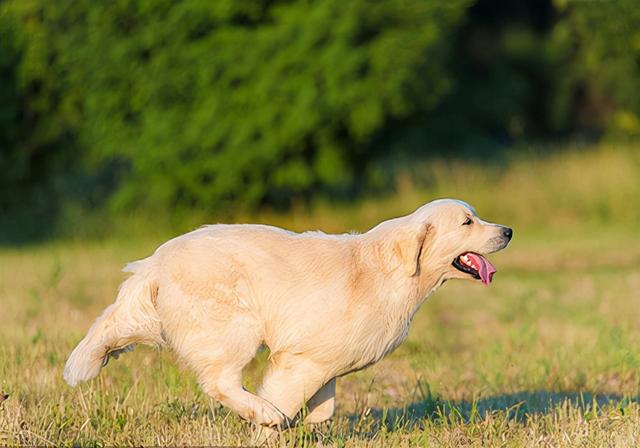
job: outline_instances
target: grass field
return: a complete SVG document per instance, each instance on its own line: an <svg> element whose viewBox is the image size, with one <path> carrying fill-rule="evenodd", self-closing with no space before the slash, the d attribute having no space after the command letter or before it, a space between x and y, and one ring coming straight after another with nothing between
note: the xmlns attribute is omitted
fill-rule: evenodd
<svg viewBox="0 0 640 448"><path fill-rule="evenodd" d="M490 205L491 186L479 193L480 179L471 177L467 190L455 183L450 195L474 199L480 215L515 226L515 239L507 251L490 257L499 270L490 288L469 282L449 282L423 305L414 321L408 340L386 359L371 368L338 380L338 409L333 421L314 428L297 427L272 442L276 446L506 446L510 447L551 446L640 446L640 227L634 220L640 199L632 211L625 211L621 196L635 193L615 193L616 185L632 185L628 179L611 177L612 208L603 216L581 221L592 186L610 167L586 159L586 165L567 175L576 181L560 193L566 208L550 213L560 200L548 191L549 206L540 192L540 206L528 214L547 213L548 220L530 218L507 206L531 198L533 186L521 191L512 190L506 205ZM0 403L0 445L248 445L252 439L252 428L206 397L198 388L192 375L178 368L171 353L142 347L110 363L96 380L73 389L65 385L61 374L66 357L104 306L113 300L118 283L124 278L119 269L128 261L148 255L163 238L152 236L145 239L53 242L33 247L0 249L0 392L9 396ZM325 212L317 227L339 231L343 223L363 230L381 217L408 211L426 198L409 191L401 201L384 200L363 205L356 219L341 211ZM247 387L255 387L266 358L262 353L247 370ZM313 219L289 216L291 228L306 228ZM504 173L501 182L518 182L518 170ZM550 171L541 188L551 190L556 174ZM286 217L266 217L272 222L287 224ZM517 165L525 182L533 175ZM327 225L331 212L342 219ZM609 217L622 217L631 216L617 223Z"/></svg>

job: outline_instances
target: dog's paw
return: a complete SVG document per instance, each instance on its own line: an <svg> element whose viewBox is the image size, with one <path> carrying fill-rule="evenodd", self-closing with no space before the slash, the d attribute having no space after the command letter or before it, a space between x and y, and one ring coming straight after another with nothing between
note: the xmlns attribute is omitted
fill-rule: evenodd
<svg viewBox="0 0 640 448"><path fill-rule="evenodd" d="M290 424L290 419L273 405L269 403L265 403L261 408L255 415L254 422L260 425L272 428L280 427L281 428L287 428Z"/></svg>

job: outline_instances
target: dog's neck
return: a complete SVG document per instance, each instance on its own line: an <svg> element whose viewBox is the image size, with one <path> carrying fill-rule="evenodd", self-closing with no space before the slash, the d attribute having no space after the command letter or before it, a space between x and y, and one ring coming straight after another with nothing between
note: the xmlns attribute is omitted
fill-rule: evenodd
<svg viewBox="0 0 640 448"><path fill-rule="evenodd" d="M410 277L403 268L390 267L389 258L394 256L384 252L385 246L368 239L366 244L352 246L354 280L348 283L358 291L352 291L351 296L357 298L351 305L354 315L359 317L354 322L354 333L352 337L368 349L358 354L357 358L349 359L348 369L340 374L363 368L379 360L392 351L407 337L412 319L422 303L432 293L445 281L444 272L423 270Z"/></svg>
<svg viewBox="0 0 640 448"><path fill-rule="evenodd" d="M360 249L357 251L358 255L354 261L361 266L366 266L377 279L382 287L380 292L384 292L386 284L395 285L394 291L387 291L388 295L394 297L396 302L404 302L414 313L420 305L446 281L447 266L428 266L420 265L414 275L409 276L396 261L387 240L388 236L385 232L376 232L357 236L366 239L367 244L360 245ZM396 285L404 285L399 290ZM388 299L381 296L382 301Z"/></svg>
<svg viewBox="0 0 640 448"><path fill-rule="evenodd" d="M366 245L362 245L357 257L352 261L359 266L361 271L368 271L367 277L378 285L375 299L382 302L390 315L395 315L397 320L409 323L423 302L441 286L447 279L446 274L447 270L445 266L421 266L414 276L410 276L399 266L395 266L388 261L394 257L388 251L388 246L383 242L369 239Z"/></svg>

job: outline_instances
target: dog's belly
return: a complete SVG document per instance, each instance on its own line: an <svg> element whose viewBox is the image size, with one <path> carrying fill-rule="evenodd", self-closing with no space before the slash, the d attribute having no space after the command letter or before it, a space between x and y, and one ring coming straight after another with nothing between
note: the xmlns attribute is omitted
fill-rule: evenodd
<svg viewBox="0 0 640 448"><path fill-rule="evenodd" d="M312 326L308 326L304 335L294 340L290 338L286 347L267 344L273 353L280 351L297 354L312 361L325 370L328 377L342 376L355 371L361 370L379 361L385 356L397 348L407 336L410 323L401 321L384 323L362 316L356 320L343 319L331 315L329 319L319 319L314 321Z"/></svg>

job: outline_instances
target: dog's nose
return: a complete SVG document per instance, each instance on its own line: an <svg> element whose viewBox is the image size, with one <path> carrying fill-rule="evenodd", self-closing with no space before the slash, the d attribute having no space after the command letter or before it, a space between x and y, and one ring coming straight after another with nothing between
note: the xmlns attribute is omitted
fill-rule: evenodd
<svg viewBox="0 0 640 448"><path fill-rule="evenodd" d="M503 235L509 240L512 238L513 234L513 230L510 228L505 228L503 231Z"/></svg>

